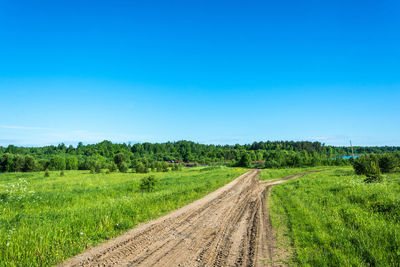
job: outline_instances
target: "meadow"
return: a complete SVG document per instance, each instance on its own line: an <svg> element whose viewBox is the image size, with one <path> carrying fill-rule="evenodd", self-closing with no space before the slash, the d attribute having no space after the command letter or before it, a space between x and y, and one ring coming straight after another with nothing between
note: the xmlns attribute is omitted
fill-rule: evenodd
<svg viewBox="0 0 400 267"><path fill-rule="evenodd" d="M299 179L293 180L273 187L271 197L271 221L277 232L279 247L289 247L287 263L292 266L398 266L400 259L400 173L391 173L384 176L384 181L377 183L364 183L365 176L355 175L353 169L349 167L336 167L322 172L309 174Z"/></svg>
<svg viewBox="0 0 400 267"><path fill-rule="evenodd" d="M259 179L262 180L268 180L275 179L294 174L302 173L312 171L320 171L325 170L332 169L332 167L326 166L318 166L316 167L309 167L289 168L268 169L263 169L262 171L259 175Z"/></svg>
<svg viewBox="0 0 400 267"><path fill-rule="evenodd" d="M181 171L141 174L131 173L91 174L87 171L64 171L65 175L60 177L60 171L50 172L50 177L44 177L44 172L18 173L0 173L0 266L47 266L56 264L110 238L117 236L141 223L156 218L202 197L234 179L247 170L239 168L215 167L207 168L185 168ZM143 192L139 190L140 179L153 174L157 181L154 191L150 192Z"/></svg>

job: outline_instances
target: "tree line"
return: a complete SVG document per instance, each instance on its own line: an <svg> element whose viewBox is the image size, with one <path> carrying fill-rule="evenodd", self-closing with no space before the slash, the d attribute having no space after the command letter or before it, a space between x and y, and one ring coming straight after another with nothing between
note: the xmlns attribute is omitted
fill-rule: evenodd
<svg viewBox="0 0 400 267"><path fill-rule="evenodd" d="M250 165L263 168L299 167L327 165L343 165L350 164L349 160L343 159L342 156L350 155L351 147L341 147L327 146L318 142L299 141L278 141L256 142L244 145L209 145L186 141L158 143L115 144L109 141L104 141L99 143L86 145L79 143L76 147L63 144L55 146L31 147L20 147L12 145L5 147L0 147L0 172L59 170L89 170L97 172L104 168L113 171L118 170L122 172L126 171L130 168L138 172L144 172L151 170L165 171L172 168L179 168L181 163L204 164L220 164L249 167ZM375 153L379 154L400 151L400 147L355 147L355 153Z"/></svg>

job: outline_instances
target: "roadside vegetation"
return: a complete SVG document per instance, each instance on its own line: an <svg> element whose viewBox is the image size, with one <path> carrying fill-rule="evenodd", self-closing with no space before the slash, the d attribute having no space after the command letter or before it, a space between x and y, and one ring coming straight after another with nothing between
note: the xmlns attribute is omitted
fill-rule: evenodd
<svg viewBox="0 0 400 267"><path fill-rule="evenodd" d="M16 173L0 173L0 266L47 266L56 264L86 249L112 237L117 236L140 223L156 218L202 197L234 179L247 170L239 168L215 167L206 168L184 168L178 171L167 171L144 173L119 172L109 173L104 172L92 174L88 171L64 171L62 176L59 171Z"/></svg>
<svg viewBox="0 0 400 267"><path fill-rule="evenodd" d="M271 197L271 221L278 234L278 244L282 247L291 247L287 252L290 256L286 260L289 265L308 266L398 266L400 259L400 173L396 172L381 174L381 180L373 183L366 181L367 175L357 175L351 167L336 167L322 172L309 174L303 178L290 181L273 187ZM366 159L359 159L360 163Z"/></svg>
<svg viewBox="0 0 400 267"><path fill-rule="evenodd" d="M289 175L307 172L312 171L319 171L331 169L333 167L325 166L319 166L317 167L313 167L293 168L271 169L265 169L260 173L259 178L261 180L268 180L281 178Z"/></svg>

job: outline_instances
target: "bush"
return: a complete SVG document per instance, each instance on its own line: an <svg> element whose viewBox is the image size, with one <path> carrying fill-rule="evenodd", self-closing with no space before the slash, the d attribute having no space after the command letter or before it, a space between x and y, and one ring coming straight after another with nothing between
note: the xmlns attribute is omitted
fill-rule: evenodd
<svg viewBox="0 0 400 267"><path fill-rule="evenodd" d="M173 164L171 169L173 170L171 171L177 171L181 170L181 166L178 164Z"/></svg>
<svg viewBox="0 0 400 267"><path fill-rule="evenodd" d="M46 169L44 175L44 177L49 177L50 175L49 171L50 170Z"/></svg>
<svg viewBox="0 0 400 267"><path fill-rule="evenodd" d="M126 163L124 162L122 162L122 163L118 165L118 168L120 172L125 173L128 171L128 168Z"/></svg>
<svg viewBox="0 0 400 267"><path fill-rule="evenodd" d="M386 173L390 172L394 170L398 164L397 159L394 155L390 154L386 154L380 155L371 154L369 155L363 155L357 158L350 161L353 166L355 173L359 175L366 175L368 181L375 181L380 180L381 173Z"/></svg>
<svg viewBox="0 0 400 267"><path fill-rule="evenodd" d="M162 172L168 172L169 171L168 164L166 162L162 162Z"/></svg>
<svg viewBox="0 0 400 267"><path fill-rule="evenodd" d="M136 173L147 173L148 171L148 170L142 162L139 162L136 166Z"/></svg>
<svg viewBox="0 0 400 267"><path fill-rule="evenodd" d="M141 179L140 188L141 192L142 191L150 192L154 190L155 186L157 181L153 175L150 176L146 177L145 177Z"/></svg>
<svg viewBox="0 0 400 267"><path fill-rule="evenodd" d="M379 167L382 173L387 173L391 172L397 167L398 163L396 157L390 154L384 154L379 157Z"/></svg>
<svg viewBox="0 0 400 267"><path fill-rule="evenodd" d="M251 160L250 156L246 153L244 154L243 154L237 165L238 167L242 167L249 168L251 165Z"/></svg>
<svg viewBox="0 0 400 267"><path fill-rule="evenodd" d="M367 178L364 181L368 183L374 182L378 182L382 180L381 172L378 163L375 161L370 161L368 165L366 167L366 172L365 174Z"/></svg>
<svg viewBox="0 0 400 267"><path fill-rule="evenodd" d="M26 155L24 158L24 165L23 170L24 172L28 172L35 171L36 169L36 162L34 158L30 155Z"/></svg>
<svg viewBox="0 0 400 267"><path fill-rule="evenodd" d="M113 162L112 161L109 165L109 169L108 167L109 172L114 172L118 169L116 164Z"/></svg>
<svg viewBox="0 0 400 267"><path fill-rule="evenodd" d="M61 178L62 177L65 175L64 171L61 171L60 174Z"/></svg>

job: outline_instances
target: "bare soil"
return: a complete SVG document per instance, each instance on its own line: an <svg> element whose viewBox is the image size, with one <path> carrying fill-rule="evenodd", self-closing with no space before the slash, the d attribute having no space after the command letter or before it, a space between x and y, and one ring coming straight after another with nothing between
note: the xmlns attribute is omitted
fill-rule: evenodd
<svg viewBox="0 0 400 267"><path fill-rule="evenodd" d="M108 266L112 265L123 266L274 266L283 265L281 260L276 260L277 255L282 258L282 251L277 251L275 236L272 229L266 203L266 193L273 185L284 182L286 180L300 177L308 173L302 173L272 180L260 182L258 178L259 170L251 170L223 187L201 199L156 220L141 225L118 237L91 249L65 262L60 266Z"/></svg>

